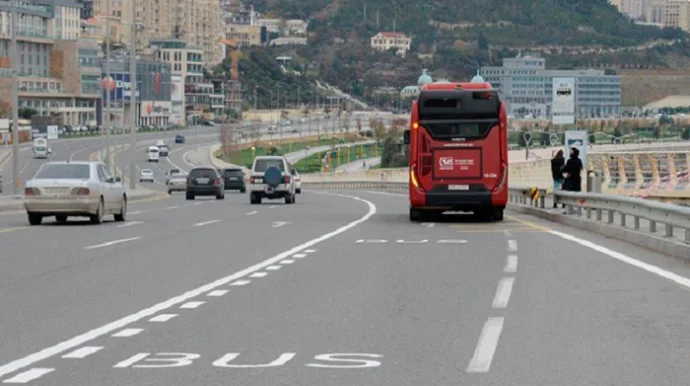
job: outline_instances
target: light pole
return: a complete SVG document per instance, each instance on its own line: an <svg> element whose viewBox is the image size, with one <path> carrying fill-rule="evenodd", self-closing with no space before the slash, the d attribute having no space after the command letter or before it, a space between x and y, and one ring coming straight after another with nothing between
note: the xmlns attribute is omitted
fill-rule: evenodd
<svg viewBox="0 0 690 386"><path fill-rule="evenodd" d="M12 158L14 186L14 195L20 195L19 180L19 121L18 117L19 111L18 82L18 69L19 53L16 33L17 35L17 0L12 0L11 11L11 34L12 56L12 97L13 113L12 136L12 148L13 154Z"/></svg>
<svg viewBox="0 0 690 386"><path fill-rule="evenodd" d="M130 48L130 108L132 116L131 121L131 149L129 185L133 191L136 187L136 162L137 152L136 148L137 144L137 108L138 104L137 91L137 63L136 56L137 34L138 26L136 20L136 0L131 3L133 7L132 32L132 40Z"/></svg>
<svg viewBox="0 0 690 386"><path fill-rule="evenodd" d="M111 92L110 87L108 87L106 95L106 104L104 110L106 112L103 124L105 131L105 142L106 154L105 163L111 173L113 172L110 163L110 129L111 121L110 117L111 111ZM111 26L110 22L111 14L111 0L106 0L106 50L105 54L106 62L106 67L105 69L108 85L109 86L111 81L111 69L110 65L111 43Z"/></svg>

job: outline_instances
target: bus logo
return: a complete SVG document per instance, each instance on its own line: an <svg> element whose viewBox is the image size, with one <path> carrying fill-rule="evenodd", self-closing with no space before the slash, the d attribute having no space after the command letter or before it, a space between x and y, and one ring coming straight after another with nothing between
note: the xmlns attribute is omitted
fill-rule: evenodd
<svg viewBox="0 0 690 386"><path fill-rule="evenodd" d="M440 156L439 161L440 170L453 170L453 167L454 161L453 157L441 157Z"/></svg>

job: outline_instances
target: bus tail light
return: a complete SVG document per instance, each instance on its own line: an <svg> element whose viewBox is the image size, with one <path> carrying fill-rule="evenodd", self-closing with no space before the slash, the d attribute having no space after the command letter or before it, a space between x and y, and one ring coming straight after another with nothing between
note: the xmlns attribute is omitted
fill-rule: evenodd
<svg viewBox="0 0 690 386"><path fill-rule="evenodd" d="M416 168L417 164L415 163L414 162L411 166L409 171L410 175L410 180L414 187L416 188L420 188L418 179L416 174Z"/></svg>
<svg viewBox="0 0 690 386"><path fill-rule="evenodd" d="M496 185L493 190L497 191L503 188L506 183L506 181L508 173L508 167L506 163L505 162L501 162L501 169L499 178L500 178L499 182Z"/></svg>

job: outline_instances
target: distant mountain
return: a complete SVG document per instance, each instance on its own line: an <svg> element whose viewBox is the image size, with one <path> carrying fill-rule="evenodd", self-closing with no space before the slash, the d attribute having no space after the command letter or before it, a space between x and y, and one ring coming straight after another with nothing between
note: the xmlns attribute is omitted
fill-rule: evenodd
<svg viewBox="0 0 690 386"><path fill-rule="evenodd" d="M309 20L309 46L271 49L271 55L287 52L303 62L320 64L318 77L346 91L360 87L363 78L368 86L400 86L414 81L424 67L431 69L436 77L459 79L469 78L480 65L499 64L503 57L535 51L545 56L549 67L568 68L584 67L621 68L660 68L677 66L680 54L682 63L690 54L685 46L689 36L682 30L636 25L605 0L383 0L375 2L364 0L252 0L255 9L275 17ZM412 36L412 52L403 60L390 53L374 53L369 46L369 38L378 32L394 30ZM673 45L672 41L683 41L682 45Z"/></svg>

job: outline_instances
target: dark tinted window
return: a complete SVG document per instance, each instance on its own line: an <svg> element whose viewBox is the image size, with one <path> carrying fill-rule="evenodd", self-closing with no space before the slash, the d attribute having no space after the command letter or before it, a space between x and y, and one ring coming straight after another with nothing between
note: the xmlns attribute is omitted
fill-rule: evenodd
<svg viewBox="0 0 690 386"><path fill-rule="evenodd" d="M242 170L238 169L225 169L223 173L225 177L235 177L242 176L243 174Z"/></svg>
<svg viewBox="0 0 690 386"><path fill-rule="evenodd" d="M278 167L280 171L284 171L284 163L282 159L257 159L255 163L254 172L264 172L270 167Z"/></svg>
<svg viewBox="0 0 690 386"><path fill-rule="evenodd" d="M194 169L190 172L189 176L192 178L216 178L217 176L217 171L213 169L209 169L207 168L203 169L199 168L201 169Z"/></svg>
<svg viewBox="0 0 690 386"><path fill-rule="evenodd" d="M36 179L83 179L85 180L90 178L90 165L61 164L47 164L42 166L34 177Z"/></svg>
<svg viewBox="0 0 690 386"><path fill-rule="evenodd" d="M487 135L494 124L490 123L425 123L424 126L429 132L434 139L443 139L462 138L471 139L482 138Z"/></svg>

